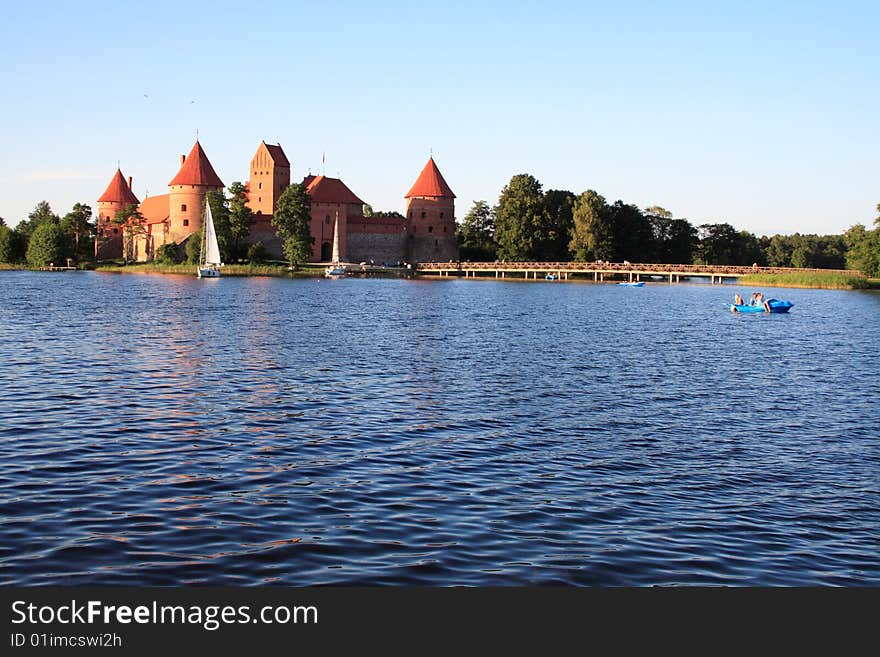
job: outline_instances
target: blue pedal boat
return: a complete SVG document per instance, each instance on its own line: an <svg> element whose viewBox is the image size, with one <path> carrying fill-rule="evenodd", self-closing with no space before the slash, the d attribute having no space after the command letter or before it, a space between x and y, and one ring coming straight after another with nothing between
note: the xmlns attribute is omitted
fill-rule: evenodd
<svg viewBox="0 0 880 657"><path fill-rule="evenodd" d="M770 310L768 311L763 304L756 305L740 304L728 304L729 308L732 312L755 313L787 313L795 305L789 301L774 299L772 298L765 301Z"/></svg>

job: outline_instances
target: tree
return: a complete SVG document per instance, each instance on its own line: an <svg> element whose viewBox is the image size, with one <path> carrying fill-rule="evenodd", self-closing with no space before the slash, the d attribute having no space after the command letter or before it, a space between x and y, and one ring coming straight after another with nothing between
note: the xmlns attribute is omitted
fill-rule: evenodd
<svg viewBox="0 0 880 657"><path fill-rule="evenodd" d="M613 254L612 259L619 261L628 260L635 262L648 262L653 249L653 237L651 224L636 205L625 204L622 200L618 200L612 205L608 207L608 214L613 236Z"/></svg>
<svg viewBox="0 0 880 657"><path fill-rule="evenodd" d="M773 267L791 267L793 246L789 237L784 235L777 234L771 237L768 244L764 249L765 257L768 266Z"/></svg>
<svg viewBox="0 0 880 657"><path fill-rule="evenodd" d="M134 242L137 237L146 235L145 219L135 204L128 204L116 212L111 222L121 228L123 235L123 260L127 264L129 260L134 260Z"/></svg>
<svg viewBox="0 0 880 657"><path fill-rule="evenodd" d="M268 258L268 254L261 240L249 245L247 252L247 260L252 264L263 264Z"/></svg>
<svg viewBox="0 0 880 657"><path fill-rule="evenodd" d="M655 217L665 219L673 219L673 213L660 206L649 206L644 211L645 215L649 217Z"/></svg>
<svg viewBox="0 0 880 657"><path fill-rule="evenodd" d="M204 227L200 227L200 229L194 233L190 234L186 239L185 248L186 262L190 264L199 264Z"/></svg>
<svg viewBox="0 0 880 657"><path fill-rule="evenodd" d="M26 254L26 259L31 267L42 267L54 263L62 264L64 256L64 234L59 226L53 222L47 221L37 226L30 237Z"/></svg>
<svg viewBox="0 0 880 657"><path fill-rule="evenodd" d="M573 208L576 197L572 192L564 190L547 190L544 195L544 202L549 221L547 239L543 247L543 252L539 254L541 260L556 261L567 261L571 259L571 253L569 249L574 224L573 217Z"/></svg>
<svg viewBox="0 0 880 657"><path fill-rule="evenodd" d="M491 261L495 259L498 247L495 241L495 221L493 209L483 200L477 200L456 228L456 237L461 257L468 260L481 261Z"/></svg>
<svg viewBox="0 0 880 657"><path fill-rule="evenodd" d="M673 219L673 213L659 206L647 207L644 213L651 227L652 233L652 246L650 259L659 263L682 264L689 264L693 262L693 255L698 239L697 229L690 224L686 219Z"/></svg>
<svg viewBox="0 0 880 657"><path fill-rule="evenodd" d="M878 228L871 230L866 229L864 225L858 224L850 228L843 236L847 247L846 258L847 267L860 270L869 277L880 277L880 222L874 221Z"/></svg>
<svg viewBox="0 0 880 657"><path fill-rule="evenodd" d="M524 261L535 260L548 240L549 215L545 206L541 183L530 174L519 174L513 176L508 184L502 191L495 209L495 239L499 246L498 255L501 259L511 261Z"/></svg>
<svg viewBox="0 0 880 657"><path fill-rule="evenodd" d="M765 254L757 238L752 234L746 231L737 231L732 225L725 223L719 224L704 224L699 227L699 242L695 259L698 264L739 265L749 265L756 262L760 264L765 263Z"/></svg>
<svg viewBox="0 0 880 657"><path fill-rule="evenodd" d="M0 263L5 263L10 264L20 262L23 258L22 238L17 232L5 225L0 225Z"/></svg>
<svg viewBox="0 0 880 657"><path fill-rule="evenodd" d="M156 251L155 257L155 261L164 264L176 264L179 260L178 250L179 246L177 243L172 241L161 245Z"/></svg>
<svg viewBox="0 0 880 657"><path fill-rule="evenodd" d="M23 239L23 244L26 245L30 237L37 227L45 223L52 223L56 225L60 222L60 218L52 211L48 202L44 200L38 203L34 210L29 214L27 219L19 222L15 230Z"/></svg>
<svg viewBox="0 0 880 657"><path fill-rule="evenodd" d="M233 262L245 256L247 248L247 244L254 221L254 214L248 204L248 194L246 185L240 182L233 182L228 189L230 196L228 204L229 210L229 261Z"/></svg>
<svg viewBox="0 0 880 657"><path fill-rule="evenodd" d="M86 258L93 252L93 240L95 235L96 227L92 222L92 210L90 206L82 203L76 203L71 210L61 220L60 225L69 242L69 255L75 259Z"/></svg>
<svg viewBox="0 0 880 657"><path fill-rule="evenodd" d="M363 213L364 217L371 217L375 214L374 213L372 206L369 204L364 204L363 207Z"/></svg>
<svg viewBox="0 0 880 657"><path fill-rule="evenodd" d="M583 262L599 259L608 260L613 256L613 233L609 221L607 204L605 198L593 190L588 190L576 198L573 207L573 222L572 235L569 245L569 250L574 256L575 260Z"/></svg>
<svg viewBox="0 0 880 657"><path fill-rule="evenodd" d="M311 256L314 239L310 234L311 200L303 183L291 184L280 196L271 222L282 242L282 250L291 267L295 269L300 264L307 261Z"/></svg>

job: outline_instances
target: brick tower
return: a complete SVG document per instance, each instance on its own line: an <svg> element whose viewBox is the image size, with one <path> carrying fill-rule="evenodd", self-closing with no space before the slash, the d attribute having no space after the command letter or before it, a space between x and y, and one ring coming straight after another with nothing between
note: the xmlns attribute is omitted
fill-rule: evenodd
<svg viewBox="0 0 880 657"><path fill-rule="evenodd" d="M454 194L448 185L431 157L421 172L417 180L406 195L406 218L408 238L407 252L410 262L420 262L458 260L458 250L455 237Z"/></svg>
<svg viewBox="0 0 880 657"><path fill-rule="evenodd" d="M131 178L126 181L121 171L117 169L107 188L99 198L97 203L98 211L97 225L98 233L95 248L95 259L103 259L118 258L122 256L122 229L112 222L116 213L129 205L138 206L140 202L131 189Z"/></svg>
<svg viewBox="0 0 880 657"><path fill-rule="evenodd" d="M221 191L224 185L214 170L199 142L197 140L188 156L181 156L181 168L170 182L169 207L169 241L180 243L191 234L199 230L206 196L209 191Z"/></svg>
<svg viewBox="0 0 880 657"><path fill-rule="evenodd" d="M255 154L251 160L248 189L249 206L253 212L270 216L274 214L275 206L279 197L290 184L290 163L280 145L268 145L262 140Z"/></svg>

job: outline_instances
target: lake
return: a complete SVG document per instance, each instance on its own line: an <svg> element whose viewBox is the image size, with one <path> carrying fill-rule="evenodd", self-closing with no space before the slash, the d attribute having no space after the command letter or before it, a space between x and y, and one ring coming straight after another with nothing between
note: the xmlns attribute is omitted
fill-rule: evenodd
<svg viewBox="0 0 880 657"><path fill-rule="evenodd" d="M78 273L0 272L0 584L179 585L524 585L633 586L660 585L880 586L880 331L880 294L869 292L767 289L765 295L794 301L790 315L736 315L723 308L744 287L650 283L641 289L589 283L442 280L220 278Z"/></svg>

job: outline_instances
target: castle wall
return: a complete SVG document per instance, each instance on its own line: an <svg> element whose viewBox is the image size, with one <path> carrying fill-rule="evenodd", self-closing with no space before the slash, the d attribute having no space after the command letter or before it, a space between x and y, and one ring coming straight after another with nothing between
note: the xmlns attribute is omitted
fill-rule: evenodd
<svg viewBox="0 0 880 657"><path fill-rule="evenodd" d="M421 262L458 262L459 254L455 238L427 236L410 235L407 247L408 261L416 263Z"/></svg>
<svg viewBox="0 0 880 657"><path fill-rule="evenodd" d="M348 234L348 261L357 263L372 261L376 264L384 264L390 266L406 261L407 241L406 232L389 233L367 232L353 232Z"/></svg>
<svg viewBox="0 0 880 657"><path fill-rule="evenodd" d="M263 246L266 250L270 258L277 259L284 259L280 237L277 236L275 229L271 224L271 216L262 214L255 216L255 221L251 228L249 241L251 245L257 242L262 242Z"/></svg>

